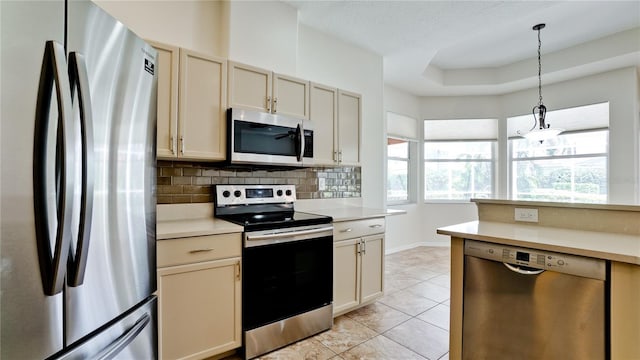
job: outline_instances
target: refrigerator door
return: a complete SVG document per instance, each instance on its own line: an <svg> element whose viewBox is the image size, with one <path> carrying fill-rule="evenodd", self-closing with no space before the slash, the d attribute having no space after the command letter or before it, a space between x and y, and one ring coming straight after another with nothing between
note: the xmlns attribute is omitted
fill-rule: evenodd
<svg viewBox="0 0 640 360"><path fill-rule="evenodd" d="M87 340L80 343L63 354L54 358L57 360L82 360L86 359L105 360L109 359L136 360L157 359L157 298L153 296L126 315L120 320L110 325Z"/></svg>
<svg viewBox="0 0 640 360"><path fill-rule="evenodd" d="M66 345L73 344L110 321L115 319L147 298L156 290L155 235L155 135L156 101L155 50L90 1L68 1L68 48L71 65L77 57L79 79L86 72L88 79L88 99L84 111L90 111L93 139L91 168L92 194L83 194L85 199L91 199L90 225L79 220L73 227L74 231L68 285L66 292ZM81 113L80 101L74 101L74 111L78 119ZM76 201L75 213L80 214L81 201ZM81 232L88 227L89 237L84 239ZM81 181L76 181L77 191L81 193ZM74 92L74 100L81 95ZM79 215L76 219L87 219Z"/></svg>
<svg viewBox="0 0 640 360"><path fill-rule="evenodd" d="M59 181L62 174L61 157L56 160L56 147L63 151L57 132L59 110L67 107L70 112L71 102L64 56L64 1L0 1L2 95L0 140L1 192L0 218L1 288L0 294L1 312L1 328L0 359L43 359L61 350L63 346L63 307L62 289L67 248L60 243L58 220L62 214L56 209L64 206L60 191L65 185ZM39 224L40 244L36 239L36 220L34 202L34 188L41 190ZM37 102L40 106L40 144L34 144L36 109ZM34 153L42 155L42 173L34 179ZM44 83L40 87L41 71L47 41L52 41L45 67ZM38 256L39 251L43 254L41 268ZM50 297L44 293L57 293Z"/></svg>

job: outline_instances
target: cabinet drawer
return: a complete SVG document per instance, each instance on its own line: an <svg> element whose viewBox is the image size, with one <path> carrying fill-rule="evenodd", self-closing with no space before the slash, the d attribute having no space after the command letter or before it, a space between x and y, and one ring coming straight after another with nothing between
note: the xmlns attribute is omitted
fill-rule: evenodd
<svg viewBox="0 0 640 360"><path fill-rule="evenodd" d="M232 234L227 234L204 236L157 241L157 267L162 267L193 263L232 257L237 257L241 256L241 233L236 233Z"/></svg>
<svg viewBox="0 0 640 360"><path fill-rule="evenodd" d="M336 241L383 233L385 232L385 217L381 217L377 218L340 222L334 222L334 241Z"/></svg>

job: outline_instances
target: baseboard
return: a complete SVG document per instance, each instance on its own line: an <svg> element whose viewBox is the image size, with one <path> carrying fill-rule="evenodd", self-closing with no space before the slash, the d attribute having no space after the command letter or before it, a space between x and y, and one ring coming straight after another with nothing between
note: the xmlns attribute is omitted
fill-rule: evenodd
<svg viewBox="0 0 640 360"><path fill-rule="evenodd" d="M411 249L422 246L437 247L450 247L450 242L434 241L423 241L421 242L417 242L392 248L385 249L385 255L387 255L402 251Z"/></svg>

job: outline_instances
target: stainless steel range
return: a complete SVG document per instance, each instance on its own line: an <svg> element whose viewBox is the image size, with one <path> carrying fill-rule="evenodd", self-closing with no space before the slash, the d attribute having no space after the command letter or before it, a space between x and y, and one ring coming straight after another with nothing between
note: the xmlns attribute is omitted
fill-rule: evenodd
<svg viewBox="0 0 640 360"><path fill-rule="evenodd" d="M250 359L331 328L332 324L333 238L332 217L294 211L296 197L294 185L215 185L215 216L234 223L244 226L243 242L242 321L244 340L245 358Z"/></svg>

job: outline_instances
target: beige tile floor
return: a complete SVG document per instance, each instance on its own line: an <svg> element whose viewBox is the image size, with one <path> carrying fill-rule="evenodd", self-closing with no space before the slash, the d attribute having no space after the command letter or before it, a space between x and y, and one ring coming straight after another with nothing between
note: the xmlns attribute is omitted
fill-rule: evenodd
<svg viewBox="0 0 640 360"><path fill-rule="evenodd" d="M259 360L309 360L396 359L401 360L410 359L431 360L448 359L449 301L449 279L450 249L446 247L418 247L385 256L385 296L374 303L336 318L332 329L260 357Z"/></svg>

